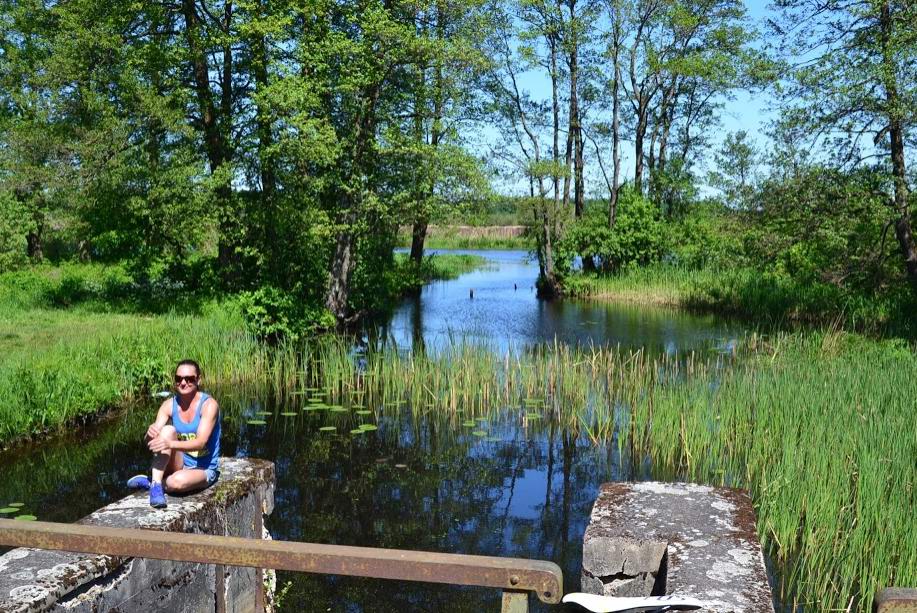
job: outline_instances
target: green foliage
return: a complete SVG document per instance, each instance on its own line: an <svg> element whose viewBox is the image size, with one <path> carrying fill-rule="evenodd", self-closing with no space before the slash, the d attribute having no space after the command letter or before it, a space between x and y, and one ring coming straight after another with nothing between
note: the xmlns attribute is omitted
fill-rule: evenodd
<svg viewBox="0 0 917 613"><path fill-rule="evenodd" d="M280 339L296 340L306 333L333 328L335 321L334 316L327 310L310 306L296 300L295 296L275 287L267 286L251 291L242 292L238 298L239 308L250 330L257 336L276 344Z"/></svg>
<svg viewBox="0 0 917 613"><path fill-rule="evenodd" d="M744 255L745 239L748 221L738 212L722 207L719 203L708 201L694 203L684 215L667 223L665 231L668 241L667 259L679 266L698 269L708 267L731 267L743 261Z"/></svg>
<svg viewBox="0 0 917 613"><path fill-rule="evenodd" d="M607 212L600 202L591 202L586 208L582 217L571 225L559 248L569 262L573 254L595 258L598 266L607 271L615 271L630 266L645 265L659 260L664 254L666 249L663 223L660 219L658 207L629 188L621 189L615 225L609 229Z"/></svg>
<svg viewBox="0 0 917 613"><path fill-rule="evenodd" d="M0 190L0 270L11 270L22 266L27 263L26 250L26 234L31 230L33 225L28 214L27 208L17 201L11 193Z"/></svg>
<svg viewBox="0 0 917 613"><path fill-rule="evenodd" d="M753 222L746 240L746 251L768 271L791 278L800 283L826 283L864 293L882 292L888 283L897 284L902 279L893 257L896 244L887 236L894 214L882 192L885 180L882 174L867 170L847 172L817 166L804 169L785 180L768 180L763 185L758 199L759 209L752 217Z"/></svg>

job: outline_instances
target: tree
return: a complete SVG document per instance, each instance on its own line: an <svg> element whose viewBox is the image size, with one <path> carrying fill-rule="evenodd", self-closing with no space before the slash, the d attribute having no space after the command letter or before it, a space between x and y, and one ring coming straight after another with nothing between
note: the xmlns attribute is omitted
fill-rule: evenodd
<svg viewBox="0 0 917 613"><path fill-rule="evenodd" d="M911 189L907 168L907 148L912 145L912 133L917 117L917 21L917 6L914 2L891 0L844 0L823 5L796 0L783 0L779 5L782 14L771 26L780 44L777 50L795 64L787 81L783 104L787 123L801 127L811 135L810 142L829 149L840 166L856 167L873 158L883 159L887 169L888 184L884 191L905 273L913 289L917 292L917 247L912 233L909 203Z"/></svg>
<svg viewBox="0 0 917 613"><path fill-rule="evenodd" d="M759 152L744 130L728 133L721 146L714 154L716 169L710 173L708 179L711 185L722 192L727 206L743 209L749 208L756 184L756 170L758 163Z"/></svg>

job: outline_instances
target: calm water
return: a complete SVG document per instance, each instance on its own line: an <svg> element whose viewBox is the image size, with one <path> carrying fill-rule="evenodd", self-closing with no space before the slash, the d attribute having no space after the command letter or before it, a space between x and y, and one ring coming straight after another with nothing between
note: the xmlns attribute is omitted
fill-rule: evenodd
<svg viewBox="0 0 917 613"><path fill-rule="evenodd" d="M476 415L441 417L419 411L417 417L406 407L369 407L375 414L363 417L348 413L300 412L293 418L275 414L288 408L261 398L234 398L229 391L214 390L224 409L224 454L272 459L277 467L276 505L267 525L276 539L544 559L556 562L565 572L565 591L578 591L582 536L599 484L611 480L677 477L652 466L648 459L619 458L613 445L596 446L546 421L526 421L517 407L494 412L471 429L460 423ZM500 347L546 341L608 343L666 352L721 349L733 343L737 328L716 318L694 317L674 311L582 302L540 303L531 289L537 270L521 252L496 252L494 268L426 287L418 297L405 300L383 331L403 347L418 340L433 348L456 338L483 340ZM24 502L23 511L50 521L73 521L125 495L124 479L148 468L150 457L140 438L156 409L152 399L149 404L94 424L74 434L0 456L0 504ZM498 591L436 585L281 573L279 588L290 582L284 603L290 610L325 611L498 611ZM249 426L246 418L263 409L274 411L266 426ZM378 425L379 430L355 436L348 431L364 420ZM340 434L318 432L325 425L336 425ZM549 610L531 597L533 610Z"/></svg>
<svg viewBox="0 0 917 613"><path fill-rule="evenodd" d="M712 345L727 345L743 332L741 327L722 318L689 314L675 309L581 300L541 301L535 297L534 285L538 274L537 263L531 261L525 251L477 251L462 250L431 252L483 255L493 263L492 267L467 274L454 281L434 282L423 288L419 295L405 299L383 330L402 347L420 343L435 347L460 339L485 342L501 351L509 347L557 340L566 343L619 345L623 347L643 347L650 351L672 353L706 349Z"/></svg>

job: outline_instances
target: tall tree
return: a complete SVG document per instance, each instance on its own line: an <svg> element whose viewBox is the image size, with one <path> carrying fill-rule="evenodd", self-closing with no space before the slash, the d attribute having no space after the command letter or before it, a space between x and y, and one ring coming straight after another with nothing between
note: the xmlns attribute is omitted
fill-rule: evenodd
<svg viewBox="0 0 917 613"><path fill-rule="evenodd" d="M813 135L810 140L832 150L841 165L856 167L873 158L884 159L889 179L887 201L906 277L917 292L917 247L912 233L907 148L913 144L912 134L917 118L917 5L907 0L845 0L824 4L814 4L800 0L785 0L779 4L780 18L773 23L774 32L781 44L779 50L792 64L791 78L783 100L787 122L805 127Z"/></svg>

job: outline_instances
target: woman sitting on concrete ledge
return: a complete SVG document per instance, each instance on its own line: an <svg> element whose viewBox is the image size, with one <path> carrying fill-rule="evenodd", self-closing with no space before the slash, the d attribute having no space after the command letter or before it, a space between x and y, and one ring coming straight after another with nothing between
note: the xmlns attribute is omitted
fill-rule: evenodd
<svg viewBox="0 0 917 613"><path fill-rule="evenodd" d="M199 365L193 360L187 359L179 362L174 375L176 394L163 402L159 408L155 421L149 426L144 439L154 456L151 479L144 475L137 475L127 480L128 487L150 489L150 505L161 509L167 505L164 490L170 493L184 493L206 488L218 480L220 425L219 406L215 399L200 390L201 372Z"/></svg>

